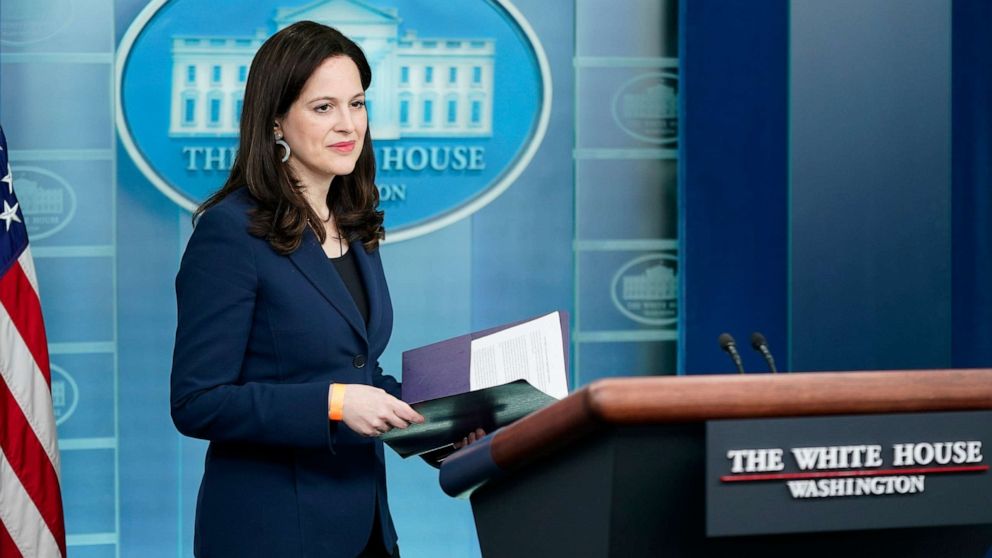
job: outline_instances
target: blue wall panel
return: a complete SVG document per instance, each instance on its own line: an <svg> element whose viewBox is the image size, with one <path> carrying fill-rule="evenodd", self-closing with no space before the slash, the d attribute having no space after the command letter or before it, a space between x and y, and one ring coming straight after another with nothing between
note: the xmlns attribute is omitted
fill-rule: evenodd
<svg viewBox="0 0 992 558"><path fill-rule="evenodd" d="M992 367L992 289L992 215L992 31L992 4L984 0L954 0L952 7L952 133L953 291L952 295L953 335L953 366L958 367Z"/></svg>
<svg viewBox="0 0 992 558"><path fill-rule="evenodd" d="M950 43L950 2L872 0L796 1L791 4L791 289L792 367L798 370L920 368L950 366Z"/></svg>
<svg viewBox="0 0 992 558"><path fill-rule="evenodd" d="M45 247L96 246L110 246L113 242L114 223L106 211L113 204L114 174L113 163L108 154L107 158L62 159L69 153L55 151L19 164L17 194L25 213L25 219L34 252L43 256L46 252Z"/></svg>
<svg viewBox="0 0 992 558"><path fill-rule="evenodd" d="M178 469L177 441L179 436L172 424L169 411L169 379L172 355L172 339L175 329L175 299L173 282L180 255L180 220L188 222L189 216L147 185L129 159L123 153L118 160L118 273L119 335L120 482L121 546L124 555L130 548L141 548L144 557L177 556L178 525L176 520ZM189 528L192 516L185 516ZM196 462L202 470L202 457Z"/></svg>
<svg viewBox="0 0 992 558"><path fill-rule="evenodd" d="M571 97L572 93L573 15L571 3L560 3L552 10L540 1L528 0L515 3L525 13L542 42L550 63L553 89L551 118L546 136L535 158L540 164L530 164L511 188L471 218L471 280L472 328L480 329L560 309L569 311L572 303L571 277L572 265L570 246L573 237L571 152L572 144ZM530 273L519 273L523 269L540 271Z"/></svg>
<svg viewBox="0 0 992 558"><path fill-rule="evenodd" d="M63 441L96 438L112 440L116 435L114 353L95 353L54 353L50 358L53 371L53 400L58 426L58 437Z"/></svg>
<svg viewBox="0 0 992 558"><path fill-rule="evenodd" d="M578 0L575 6L574 111L574 289L572 385L576 387L604 377L675 373L678 305L677 207L679 62L677 37L678 1L634 0L620 3L607 0Z"/></svg>
<svg viewBox="0 0 992 558"><path fill-rule="evenodd" d="M680 251L682 255L681 289L683 306L680 319L679 373L732 372L731 360L718 349L717 338L725 330L737 338L747 370L766 370L763 360L747 348L749 333L762 330L781 362L785 363L787 295L787 183L788 3L784 0L760 0L734 3L708 0L684 0L680 3L682 80L679 194L681 213Z"/></svg>
<svg viewBox="0 0 992 558"><path fill-rule="evenodd" d="M44 306L44 312L49 343L78 343L106 341L113 338L114 306L114 263L112 258L103 256L91 257L69 255L64 257L40 258L35 262L41 296L45 299L63 300L62 304Z"/></svg>
<svg viewBox="0 0 992 558"><path fill-rule="evenodd" d="M62 479L65 520L67 536L91 533L114 533L116 529L115 496L115 453L109 449L95 449L84 451L62 451Z"/></svg>
<svg viewBox="0 0 992 558"><path fill-rule="evenodd" d="M107 55L113 51L115 45L113 29L115 6L118 2L111 0L4 0L0 13L7 23L4 28L3 53L8 54L41 53L70 53L74 55ZM16 19L26 20L26 24L17 26Z"/></svg>
<svg viewBox="0 0 992 558"><path fill-rule="evenodd" d="M662 215L677 215L676 182L678 164L675 159L634 159L630 160L579 160L575 171L583 177L577 188L577 195L584 199L577 209L576 237L580 240L658 238L673 239L677 237L678 219L647 219L642 217L646 207Z"/></svg>
<svg viewBox="0 0 992 558"><path fill-rule="evenodd" d="M113 130L111 94L112 78L109 52L101 65L60 60L60 56L37 59L31 63L6 64L0 86L0 96L11 112L15 106L17 113L0 114L5 120L5 132L13 149L21 150L86 149L111 149Z"/></svg>

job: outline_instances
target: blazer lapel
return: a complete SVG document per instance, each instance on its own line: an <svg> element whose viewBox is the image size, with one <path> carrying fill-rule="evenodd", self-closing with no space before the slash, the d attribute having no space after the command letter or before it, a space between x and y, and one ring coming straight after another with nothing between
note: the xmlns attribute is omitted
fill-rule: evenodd
<svg viewBox="0 0 992 558"><path fill-rule="evenodd" d="M365 325L350 293L319 244L315 235L308 229L305 233L300 247L289 256L291 260L302 273L361 336L367 342L367 333Z"/></svg>
<svg viewBox="0 0 992 558"><path fill-rule="evenodd" d="M371 257L366 251L360 240L355 240L350 243L350 249L353 253L363 281L369 306L369 313L368 330L373 332L378 325L381 316L381 311L382 303L378 275L373 269Z"/></svg>

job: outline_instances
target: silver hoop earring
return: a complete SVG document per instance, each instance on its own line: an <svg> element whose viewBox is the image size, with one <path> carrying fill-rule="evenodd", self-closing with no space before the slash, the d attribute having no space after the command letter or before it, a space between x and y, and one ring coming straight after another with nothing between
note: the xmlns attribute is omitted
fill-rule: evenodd
<svg viewBox="0 0 992 558"><path fill-rule="evenodd" d="M274 142L283 148L285 152L281 160L283 163L287 162L290 156L291 152L290 147L287 142L280 138Z"/></svg>

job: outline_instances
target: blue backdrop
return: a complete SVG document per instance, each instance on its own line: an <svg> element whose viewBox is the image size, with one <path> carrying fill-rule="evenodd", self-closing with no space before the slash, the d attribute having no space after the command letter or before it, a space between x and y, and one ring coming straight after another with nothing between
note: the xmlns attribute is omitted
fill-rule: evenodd
<svg viewBox="0 0 992 558"><path fill-rule="evenodd" d="M683 259L680 370L686 373L730 372L733 366L715 343L720 331L730 331L743 346L744 365L751 371L766 371L765 363L747 347L750 331L764 331L781 367L796 370L907 369L992 365L992 338L989 334L990 212L990 127L992 14L986 1L970 0L840 0L831 2L770 0L741 3L690 0L681 3L683 92L680 192L682 202L680 239Z"/></svg>

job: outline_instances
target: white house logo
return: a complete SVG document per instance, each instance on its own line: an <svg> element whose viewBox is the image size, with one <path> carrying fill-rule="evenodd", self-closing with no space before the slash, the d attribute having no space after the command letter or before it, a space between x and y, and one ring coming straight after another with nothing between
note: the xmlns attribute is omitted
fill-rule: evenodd
<svg viewBox="0 0 992 558"><path fill-rule="evenodd" d="M74 217L76 209L76 196L71 186L61 176L41 168L25 166L14 169L17 186L17 194L21 203L28 233L32 240L38 240L51 236L64 228Z"/></svg>
<svg viewBox="0 0 992 558"><path fill-rule="evenodd" d="M550 111L551 87L549 68L542 47L528 24L508 0L479 0L459 2L457 12L435 2L386 0L288 0L254 3L249 11L241 0L217 0L207 3L191 0L151 1L126 32L118 53L118 128L125 148L151 183L180 205L191 210L222 184L234 159L245 82L252 57L269 35L297 21L312 20L336 27L361 45L373 69L373 83L366 95L379 172L377 179L390 240L401 240L433 231L475 212L508 188L531 160L545 134Z"/></svg>
<svg viewBox="0 0 992 558"><path fill-rule="evenodd" d="M669 254L650 254L633 259L622 266L614 275L611 286L611 297L617 309L632 320L648 325L660 326L673 324L677 319L677 301L678 297L677 278L677 257Z"/></svg>
<svg viewBox="0 0 992 558"><path fill-rule="evenodd" d="M62 368L53 364L51 366L51 386L53 405L57 426L68 420L75 411L77 407L79 398L79 393L78 386L74 379Z"/></svg>
<svg viewBox="0 0 992 558"><path fill-rule="evenodd" d="M612 99L612 111L614 119L618 126L631 137L666 148L673 149L677 146L678 122L678 80L677 67L668 70L639 75L621 85Z"/></svg>
<svg viewBox="0 0 992 558"><path fill-rule="evenodd" d="M0 3L0 44L16 46L25 45L44 41L54 36L67 27L74 17L74 3L70 0L5 0Z"/></svg>

